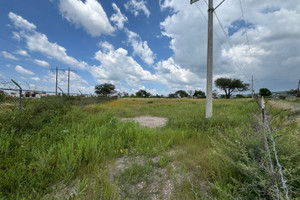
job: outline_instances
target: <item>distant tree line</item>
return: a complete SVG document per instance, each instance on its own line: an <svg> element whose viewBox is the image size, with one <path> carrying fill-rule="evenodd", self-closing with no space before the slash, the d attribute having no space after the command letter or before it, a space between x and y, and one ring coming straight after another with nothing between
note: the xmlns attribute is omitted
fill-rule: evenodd
<svg viewBox="0 0 300 200"><path fill-rule="evenodd" d="M167 96L155 94L155 95L143 89L141 89L133 94L130 95L126 92L121 93L117 93L113 84L107 83L102 84L95 86L95 93L99 96L104 96L104 97L116 95L120 97L143 98L150 98L148 97L155 98L206 98L205 92L200 90L187 90L189 91L181 90L177 90L176 92L168 94ZM219 96L216 90L213 91L213 98L228 98L226 99L232 98L233 93L239 92L243 92L249 90L250 84L244 82L238 79L224 78L219 78L215 80L215 86L222 90L225 94ZM259 91L259 95L262 96L267 97L272 95L271 91L266 88L261 88ZM298 88L297 90L290 90L288 93L298 97L300 96L300 92ZM234 97L239 98L244 98L247 96L240 94L238 94Z"/></svg>

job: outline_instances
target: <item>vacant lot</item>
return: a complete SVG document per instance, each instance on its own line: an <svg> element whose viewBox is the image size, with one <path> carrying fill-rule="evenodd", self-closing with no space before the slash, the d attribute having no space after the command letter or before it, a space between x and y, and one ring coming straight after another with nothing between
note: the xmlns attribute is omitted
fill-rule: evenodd
<svg viewBox="0 0 300 200"><path fill-rule="evenodd" d="M42 99L25 102L21 119L14 110L0 114L0 199L142 199L270 199L275 198L274 180L280 181L277 176L269 173L269 163L265 152L260 115L257 104L251 99L214 100L214 116L210 120L205 119L205 100L177 99L123 99L82 107L73 106L51 97L51 99ZM278 152L289 186L291 199L300 198L300 151L300 141L298 128L294 121L289 120L290 112L270 108ZM154 128L144 127L134 120L124 121L123 118L132 118L141 116L163 117L167 125Z"/></svg>

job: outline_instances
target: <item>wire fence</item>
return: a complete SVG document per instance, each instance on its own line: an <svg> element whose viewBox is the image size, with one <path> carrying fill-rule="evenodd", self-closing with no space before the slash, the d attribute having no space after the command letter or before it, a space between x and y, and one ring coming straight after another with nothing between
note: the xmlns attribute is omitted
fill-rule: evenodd
<svg viewBox="0 0 300 200"><path fill-rule="evenodd" d="M286 200L290 200L288 195L289 191L287 184L287 180L284 175L282 171L283 168L279 161L278 157L278 153L276 149L276 143L272 134L272 128L270 124L269 117L266 110L264 100L264 98L259 96L255 94L253 97L256 101L257 102L262 113L262 119L264 126L264 128L266 132L267 132L269 137L267 137L265 132L264 133L264 137L266 150L268 154L271 174L274 176L275 180L275 191L277 199L280 199L280 192L278 186L277 176L276 172L280 173L279 174L282 187L285 197ZM269 141L271 144L272 142L272 147L273 155L276 164L277 170L274 171L274 168L272 158L270 151Z"/></svg>
<svg viewBox="0 0 300 200"><path fill-rule="evenodd" d="M10 87L0 87L0 112L5 112L10 110L14 110L14 111L18 110L21 117L22 110L24 109L24 103L31 101L38 101L39 99L52 98L59 98L62 102L67 104L80 106L84 106L92 104L102 103L113 100L118 98L118 96L98 96L87 94L82 94L70 93L70 95L67 95L62 92L56 94L56 92L48 91L33 90L29 89L24 89L17 83L12 80L12 82L7 82L1 85ZM11 84L14 83L15 87Z"/></svg>

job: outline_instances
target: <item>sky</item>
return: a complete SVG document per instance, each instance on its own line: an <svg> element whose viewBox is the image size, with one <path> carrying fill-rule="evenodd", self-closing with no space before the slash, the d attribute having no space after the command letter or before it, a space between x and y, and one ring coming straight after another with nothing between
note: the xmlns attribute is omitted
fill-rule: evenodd
<svg viewBox="0 0 300 200"><path fill-rule="evenodd" d="M70 93L80 93L93 94L95 85L105 83L113 83L119 92L126 92L130 94L142 89L154 94L168 94L180 90L199 90L206 91L207 33L207 0L201 0L191 5L189 0L111 0L1 0L0 5L0 81L8 81L14 78L23 88L39 90L55 91L55 68L61 69L58 74L58 86L67 92L67 72L63 70L71 68L70 79ZM227 0L215 10L214 21L213 80L222 77L240 79L246 83L251 83L251 77L254 76L254 89L268 88L272 91L283 91L297 88L300 77L300 5L299 0L284 1L280 0L265 1L257 0ZM221 1L214 0L214 6L218 5Z"/></svg>

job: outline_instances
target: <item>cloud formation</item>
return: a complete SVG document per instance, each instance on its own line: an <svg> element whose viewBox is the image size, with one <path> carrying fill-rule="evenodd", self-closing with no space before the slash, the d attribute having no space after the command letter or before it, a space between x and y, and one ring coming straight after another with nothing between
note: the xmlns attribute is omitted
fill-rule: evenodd
<svg viewBox="0 0 300 200"><path fill-rule="evenodd" d="M35 59L34 58L34 62L38 65L44 67L48 67L51 65L49 63L43 60Z"/></svg>
<svg viewBox="0 0 300 200"><path fill-rule="evenodd" d="M131 45L133 49L133 53L134 55L138 55L146 64L151 65L154 63L154 57L155 57L152 51L149 47L147 41L142 41L142 40L138 34L127 29L125 29L126 33L128 37L128 41Z"/></svg>
<svg viewBox="0 0 300 200"><path fill-rule="evenodd" d="M34 75L34 73L33 72L26 69L19 65L16 65L15 70L16 71L21 74L26 75Z"/></svg>
<svg viewBox="0 0 300 200"><path fill-rule="evenodd" d="M95 53L95 59L97 60L102 64L99 66L95 66L91 67L91 74L99 81L125 81L129 84L134 85L139 84L144 81L153 81L156 77L149 72L143 69L132 57L128 56L128 51L122 48L119 48L115 50L113 46L107 42L103 42L102 45L102 49Z"/></svg>
<svg viewBox="0 0 300 200"><path fill-rule="evenodd" d="M42 53L42 54L66 64L77 68L84 69L88 66L87 63L83 62L84 61L79 61L72 57L67 54L67 50L63 47L57 44L58 43L53 43L49 41L47 36L46 35L36 31L35 29L35 25L31 23L30 23L25 19L13 13L10 13L9 16L10 19L13 23L16 28L21 29L18 33L21 38L25 39L27 47L30 51ZM30 29L27 27L31 27Z"/></svg>
<svg viewBox="0 0 300 200"><path fill-rule="evenodd" d="M124 15L122 14L120 10L115 3L112 3L112 6L116 13L111 16L110 19L111 21L115 23L119 30L120 28L120 30L123 29L124 25L124 23L128 21L128 18Z"/></svg>
<svg viewBox="0 0 300 200"><path fill-rule="evenodd" d="M76 27L81 27L85 29L91 36L99 36L102 34L111 34L114 30L109 21L107 16L100 3L96 0L87 0L84 2L80 0L59 0L59 9L61 14L65 19L71 23L76 25Z"/></svg>
<svg viewBox="0 0 300 200"><path fill-rule="evenodd" d="M239 21L243 20L239 2L224 2L216 11L228 35L232 48L229 46L216 18L214 24L214 77L227 76L233 78L240 78L248 83L251 75L260 80L257 87L267 87L273 90L283 90L293 88L299 80L299 67L300 63L296 52L300 52L300 25L297 21L300 17L300 7L296 0L282 2L278 0L270 2L264 2L255 0L243 2L245 20L248 25L246 28L249 41L249 47L246 38L245 29L242 23L235 27L234 31L229 34L229 29ZM206 73L207 19L206 13L207 5L200 1L196 3L205 15L205 20L195 4L189 5L185 1L177 0L163 0L160 5L163 11L170 10L169 15L161 24L162 34L170 39L170 47L174 54L174 62L180 66L198 75L201 79L205 79Z"/></svg>
<svg viewBox="0 0 300 200"><path fill-rule="evenodd" d="M14 56L14 55L9 53L5 51L1 51L3 52L1 53L3 57L4 57L11 60L18 60L18 58Z"/></svg>
<svg viewBox="0 0 300 200"><path fill-rule="evenodd" d="M28 51L23 50L19 50L14 53L25 57L30 57L30 55L26 52Z"/></svg>
<svg viewBox="0 0 300 200"><path fill-rule="evenodd" d="M124 5L126 9L127 10L134 14L136 16L138 16L142 11L149 19L150 13L150 12L147 7L146 4L147 2L144 0L139 0L141 1L135 0L131 0L129 1Z"/></svg>

